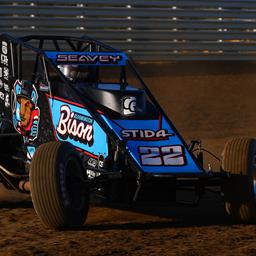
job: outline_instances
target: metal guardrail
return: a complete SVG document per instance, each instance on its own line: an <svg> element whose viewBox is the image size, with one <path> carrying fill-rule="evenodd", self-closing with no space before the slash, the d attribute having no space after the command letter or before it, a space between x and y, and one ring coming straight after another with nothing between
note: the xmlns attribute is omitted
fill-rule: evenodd
<svg viewBox="0 0 256 256"><path fill-rule="evenodd" d="M256 60L256 0L250 0L241 1L237 0L162 0L74 0L20 0L10 1L0 0L0 32L20 36L31 34L44 34L81 36L85 34L110 44L116 48L125 51L136 59L143 60L239 60Z"/></svg>

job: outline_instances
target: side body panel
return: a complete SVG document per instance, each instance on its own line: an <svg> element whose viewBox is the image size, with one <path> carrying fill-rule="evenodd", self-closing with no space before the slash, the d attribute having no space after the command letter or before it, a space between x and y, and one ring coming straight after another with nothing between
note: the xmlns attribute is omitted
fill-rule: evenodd
<svg viewBox="0 0 256 256"><path fill-rule="evenodd" d="M0 109L1 117L3 117L9 120L11 120L12 113L11 104L11 94L14 83L17 78L17 72L18 74L17 65L16 48L8 39L1 35L0 38Z"/></svg>
<svg viewBox="0 0 256 256"><path fill-rule="evenodd" d="M93 118L84 105L56 97L51 99L49 96L48 101L51 111L52 120L55 137L56 140L61 141L65 141L70 143L74 145L79 151L83 151L84 153L93 157L98 157L102 154L105 159L108 155L108 147L107 136L97 122Z"/></svg>

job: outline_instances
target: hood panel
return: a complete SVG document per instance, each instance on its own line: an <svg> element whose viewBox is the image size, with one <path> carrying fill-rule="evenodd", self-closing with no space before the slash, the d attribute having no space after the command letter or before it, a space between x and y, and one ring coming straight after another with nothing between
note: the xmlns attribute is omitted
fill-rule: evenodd
<svg viewBox="0 0 256 256"><path fill-rule="evenodd" d="M174 130L170 126L164 117L162 118L161 122L158 120L112 120L106 116L102 116L107 124L115 133L120 139L126 141L126 147L129 153L137 164L140 166L142 171L149 173L201 173L202 171L197 165L185 146Z"/></svg>

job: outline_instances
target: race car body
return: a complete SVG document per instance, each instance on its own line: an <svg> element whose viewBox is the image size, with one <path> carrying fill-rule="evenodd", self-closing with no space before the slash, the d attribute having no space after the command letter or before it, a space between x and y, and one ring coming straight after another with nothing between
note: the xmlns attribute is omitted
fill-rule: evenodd
<svg viewBox="0 0 256 256"><path fill-rule="evenodd" d="M80 226L86 218L91 191L111 201L131 202L142 198L144 185L152 184L156 189L148 193L149 198L168 198L176 189L185 185L194 187L199 198L203 193L205 185L219 185L221 180L227 176L226 172L220 171L214 174L203 167L203 149L200 141L194 141L188 146L152 94L125 53L118 51L103 43L88 37L79 38L59 36L30 36L15 38L9 35L1 35L0 40L1 53L0 64L0 126L1 130L0 141L3 146L8 140L9 146L1 149L0 166L0 180L8 189L16 189L22 192L31 192L33 204L39 216L48 227L58 228Z"/></svg>

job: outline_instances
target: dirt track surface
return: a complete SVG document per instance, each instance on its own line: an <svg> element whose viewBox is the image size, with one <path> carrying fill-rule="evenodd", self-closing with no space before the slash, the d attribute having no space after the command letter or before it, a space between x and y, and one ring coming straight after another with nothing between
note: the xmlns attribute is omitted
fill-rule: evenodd
<svg viewBox="0 0 256 256"><path fill-rule="evenodd" d="M207 194L198 208L194 208L174 205L168 207L135 208L131 210L91 207L86 225L81 230L58 232L45 229L42 225L29 202L17 202L13 195L8 198L2 191L0 209L0 255L118 255L182 255L186 256L207 255L256 255L256 226L250 225L240 225L232 223L227 219L223 212L221 200L218 196ZM255 63L183 63L153 66L147 65L139 65L139 69L144 76L146 81L186 141L195 138L202 139L204 146L218 155L220 154L225 142L230 138L236 136L255 136L256 132L255 98L256 92L256 67ZM218 163L214 162L212 166L218 169ZM213 159L207 158L207 162Z"/></svg>

